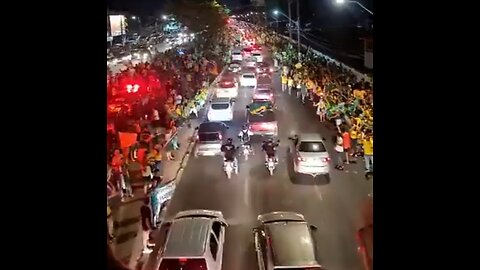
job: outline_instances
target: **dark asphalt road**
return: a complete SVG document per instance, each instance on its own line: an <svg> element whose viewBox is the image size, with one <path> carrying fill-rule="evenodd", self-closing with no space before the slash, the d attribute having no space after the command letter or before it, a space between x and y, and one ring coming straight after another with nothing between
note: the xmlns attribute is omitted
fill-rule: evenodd
<svg viewBox="0 0 480 270"><path fill-rule="evenodd" d="M363 224L361 216L362 205L373 190L372 181L366 181L363 177L362 160L357 164L348 165L343 173L332 169L330 183L326 183L321 177L314 181L312 177L294 183L288 175L286 153L289 141L287 137L296 132L319 132L328 140L333 132L320 125L312 110L307 108L294 98L281 92L279 74L275 74L274 79L278 108L277 113L280 139L279 156L280 162L271 178L263 163L263 155L260 150L260 143L254 144L255 154L247 162L239 155L240 173L228 181L222 169L222 157L208 157L190 158L167 212L170 218L179 211L191 209L209 209L222 211L230 225L227 229L223 263L223 270L234 270L257 269L257 265L253 247L252 229L256 224L257 214L274 211L294 211L304 214L308 221L319 227L314 236L317 242L318 259L328 270L360 270L361 266L355 239L356 232ZM245 107L251 96L248 89L241 89L235 105L234 120L228 133L233 139L245 121ZM329 139L326 146L332 151L332 145Z"/></svg>

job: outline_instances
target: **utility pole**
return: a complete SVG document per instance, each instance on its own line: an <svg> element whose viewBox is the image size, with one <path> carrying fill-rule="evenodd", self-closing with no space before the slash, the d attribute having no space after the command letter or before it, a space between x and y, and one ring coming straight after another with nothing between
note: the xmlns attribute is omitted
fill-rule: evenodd
<svg viewBox="0 0 480 270"><path fill-rule="evenodd" d="M296 0L297 6L297 32L298 50L298 59L300 63L301 53L301 46L300 39L301 41L300 32L300 11L299 2L300 1Z"/></svg>
<svg viewBox="0 0 480 270"><path fill-rule="evenodd" d="M288 0L288 16L290 19L292 15L291 12L291 0ZM292 33L291 24L292 23L288 22L288 26L289 36L290 40L292 40Z"/></svg>

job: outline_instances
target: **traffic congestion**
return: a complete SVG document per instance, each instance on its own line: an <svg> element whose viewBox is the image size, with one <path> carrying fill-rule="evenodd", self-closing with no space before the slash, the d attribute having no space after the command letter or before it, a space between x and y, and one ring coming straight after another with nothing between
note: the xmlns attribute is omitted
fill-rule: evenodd
<svg viewBox="0 0 480 270"><path fill-rule="evenodd" d="M300 60L288 42L267 29L232 19L228 29L213 51L219 52L215 59L208 53L199 54L194 44L195 33L180 32L174 42L170 39L152 46L169 46L165 52L157 50L151 55L137 48L130 56L142 60L135 65L130 61L127 71L152 77L136 88L149 88L137 101L117 97L111 100L125 105L129 115L135 114L138 119L133 126L137 135L127 147L120 147L122 139L117 137L107 153L110 157L109 179L117 177L109 189L118 191L125 200L134 195L131 178L124 166L145 156L141 171L144 181L145 207L151 209L142 211L143 253L137 260L143 270L236 269L310 269L357 270L372 269L373 255L373 220L372 215L373 183L373 104L371 83L358 78L340 66L305 51ZM165 163L156 157L163 151L174 152L168 145L183 126L184 122L195 131L188 141L178 143L189 145L180 177L175 180L173 191L159 201L153 190L167 186L172 179L164 179L160 167ZM115 86L119 89L135 89L135 84L124 80ZM118 130L119 109L110 118ZM168 82L169 90L165 89L155 79ZM130 104L142 104L141 109L132 109ZM159 103L165 104L165 113L158 109ZM147 134L148 139L142 139L142 134ZM155 71L157 65L164 71ZM146 106L150 101L156 105Z"/></svg>

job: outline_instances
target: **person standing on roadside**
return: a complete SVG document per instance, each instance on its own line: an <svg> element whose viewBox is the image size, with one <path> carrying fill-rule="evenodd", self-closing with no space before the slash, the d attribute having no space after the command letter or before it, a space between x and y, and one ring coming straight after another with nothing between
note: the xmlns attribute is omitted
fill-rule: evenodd
<svg viewBox="0 0 480 270"><path fill-rule="evenodd" d="M343 145L343 141L342 134L339 132L338 131L335 137L334 138L335 147L334 145L335 154L335 158L336 162L335 168L339 170L344 170L343 163L343 154L344 150Z"/></svg>
<svg viewBox="0 0 480 270"><path fill-rule="evenodd" d="M107 203L107 214L108 236L109 242L112 242L115 238L115 236L113 232L114 228L114 223L112 211L109 205Z"/></svg>
<svg viewBox="0 0 480 270"><path fill-rule="evenodd" d="M291 76L289 76L287 80L287 82L288 94L291 95L291 93L294 83L293 77Z"/></svg>
<svg viewBox="0 0 480 270"><path fill-rule="evenodd" d="M150 200L148 197L144 199L143 204L140 209L141 219L142 230L143 234L142 235L143 247L142 252L145 253L149 253L153 250L148 247L148 242L150 237L150 233L152 229L152 212L150 208Z"/></svg>
<svg viewBox="0 0 480 270"><path fill-rule="evenodd" d="M345 155L345 163L347 164L351 163L349 161L349 156L351 149L351 138L347 127L343 127L342 139L343 141L343 147Z"/></svg>
<svg viewBox="0 0 480 270"><path fill-rule="evenodd" d="M149 188L151 184L153 175L152 173L151 166L148 164L146 156L144 156L142 160L142 177L144 181L144 194L147 195L148 193ZM146 152L146 155L148 155L148 152Z"/></svg>
<svg viewBox="0 0 480 270"><path fill-rule="evenodd" d="M287 88L288 79L286 75L282 73L281 77L282 91L282 92L286 92L285 91Z"/></svg>
<svg viewBox="0 0 480 270"><path fill-rule="evenodd" d="M369 131L364 137L362 140L363 150L365 163L366 175L373 172L373 137Z"/></svg>

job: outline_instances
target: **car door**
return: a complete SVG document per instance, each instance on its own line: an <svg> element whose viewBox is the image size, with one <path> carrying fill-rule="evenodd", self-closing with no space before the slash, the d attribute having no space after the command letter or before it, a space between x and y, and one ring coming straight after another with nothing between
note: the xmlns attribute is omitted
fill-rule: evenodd
<svg viewBox="0 0 480 270"><path fill-rule="evenodd" d="M260 228L256 228L253 230L254 238L254 247L256 252L258 267L259 270L267 270L269 269L268 264L268 256L266 248L266 243L265 232Z"/></svg>
<svg viewBox="0 0 480 270"><path fill-rule="evenodd" d="M225 240L225 230L226 224L220 221L214 221L212 225L212 231L211 233L214 237L214 239L210 238L212 242L215 239L217 247L217 252L214 256L213 251L215 250L212 250L212 255L215 261L219 266L218 269L220 269L222 264L223 256L223 248ZM211 242L211 245L212 249L214 249L214 245L216 244Z"/></svg>

